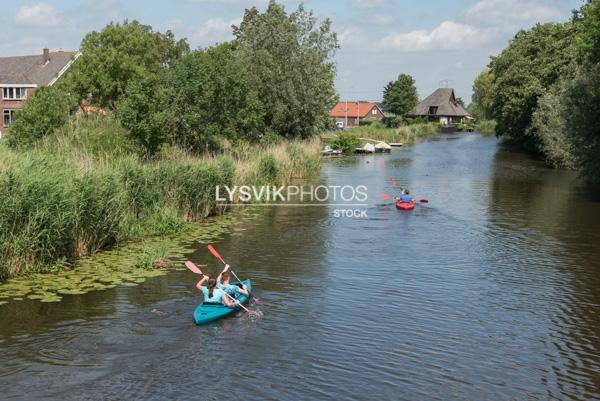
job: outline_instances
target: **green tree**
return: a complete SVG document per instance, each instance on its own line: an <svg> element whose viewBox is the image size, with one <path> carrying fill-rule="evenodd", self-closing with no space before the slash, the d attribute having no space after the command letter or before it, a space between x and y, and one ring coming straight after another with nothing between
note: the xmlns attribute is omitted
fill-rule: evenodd
<svg viewBox="0 0 600 401"><path fill-rule="evenodd" d="M584 57L585 60L591 63L600 63L600 0L590 0L587 4L582 7L581 14L583 19L582 22L581 32L578 39L578 46L580 54Z"/></svg>
<svg viewBox="0 0 600 401"><path fill-rule="evenodd" d="M384 88L383 99L383 103L389 108L391 112L397 115L402 116L414 109L418 102L418 97L414 79L409 74L400 74L397 80L389 82Z"/></svg>
<svg viewBox="0 0 600 401"><path fill-rule="evenodd" d="M476 78L473 85L473 93L472 102L469 106L469 112L477 118L485 120L492 118L494 86L494 75L488 70L484 70Z"/></svg>
<svg viewBox="0 0 600 401"><path fill-rule="evenodd" d="M156 77L149 77L144 79L131 81L128 85L125 94L117 104L117 114L123 126L129 130L129 135L138 144L145 155L149 157L159 151L161 146L169 140L169 127L172 127L172 111L168 106L168 96L165 88L161 85Z"/></svg>
<svg viewBox="0 0 600 401"><path fill-rule="evenodd" d="M509 138L528 150L538 152L541 145L532 125L532 116L538 102L539 97L543 95L547 89L554 85L567 67L575 59L575 25L570 22L563 24L552 24L536 25L532 30L519 32L504 51L497 57L492 58L490 69L494 77L494 86L492 96L492 116L497 122L497 134Z"/></svg>
<svg viewBox="0 0 600 401"><path fill-rule="evenodd" d="M538 103L533 115L532 122L535 134L541 144L540 148L546 160L546 162L554 167L558 167L575 168L575 163L571 138L567 135L567 128L563 110L563 102L564 90L562 84L558 84L539 98Z"/></svg>
<svg viewBox="0 0 600 401"><path fill-rule="evenodd" d="M38 88L28 99L23 108L17 112L15 122L8 128L7 138L9 146L23 148L32 146L36 141L51 133L57 128L65 124L68 120L71 113L76 105L74 99L65 92L58 86L52 86Z"/></svg>
<svg viewBox="0 0 600 401"><path fill-rule="evenodd" d="M207 144L215 142L217 135L232 139L242 138L251 141L258 140L265 127L265 108L259 96L259 89L254 87L252 80L241 60L236 55L231 44L223 44L216 47L194 52L184 57L173 66L168 73L167 83L169 92L169 105L177 121L173 134L174 140L183 147L199 150L205 149Z"/></svg>
<svg viewBox="0 0 600 401"><path fill-rule="evenodd" d="M188 52L189 48L185 40L176 41L171 31L164 34L153 30L150 26L141 24L136 21L130 22L126 21L121 24L112 22L99 32L94 31L87 34L83 40L81 46L82 55L74 65L70 74L72 90L79 95L80 99L84 99L91 95L94 102L103 107L114 108L116 101L123 95L130 81L146 79L150 76L158 74L163 68L167 67L184 54Z"/></svg>
<svg viewBox="0 0 600 401"><path fill-rule="evenodd" d="M302 5L288 16L281 4L271 1L265 13L259 13L256 8L246 10L243 20L234 30L236 53L249 74L251 84L258 92L259 98L268 112L265 116L265 129L287 137L308 137L316 133L327 125L328 119L327 109L333 104L335 68L332 58L338 46L337 37L331 30L331 21L327 19L319 25L312 13L305 10Z"/></svg>
<svg viewBox="0 0 600 401"><path fill-rule="evenodd" d="M574 80L567 82L563 115L566 121L566 132L571 144L572 150L578 166L589 181L600 186L600 114L598 114L598 105L600 105L600 63L590 66L588 65L580 69Z"/></svg>

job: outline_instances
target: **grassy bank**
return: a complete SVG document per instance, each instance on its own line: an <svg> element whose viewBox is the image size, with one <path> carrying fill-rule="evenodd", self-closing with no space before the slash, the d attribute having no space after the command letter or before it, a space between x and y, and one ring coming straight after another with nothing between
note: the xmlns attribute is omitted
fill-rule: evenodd
<svg viewBox="0 0 600 401"><path fill-rule="evenodd" d="M435 123L426 123L422 124L417 124L395 128L383 128L376 126L368 126L358 127L347 132L351 135L357 138L368 138L383 141L389 143L396 143L401 142L407 145L413 144L419 139L427 137L439 132L439 124Z"/></svg>
<svg viewBox="0 0 600 401"><path fill-rule="evenodd" d="M496 126L496 122L493 120L480 120L482 121L478 121L475 125L475 132L483 134L491 135L495 134Z"/></svg>
<svg viewBox="0 0 600 401"><path fill-rule="evenodd" d="M164 148L153 161L143 161L131 151L134 147L119 124L109 118L78 118L47 138L33 150L17 151L9 149L0 141L0 280L27 272L56 271L72 265L79 258L121 243L150 236L176 233L185 229L188 223L224 213L226 208L215 201L215 186L240 184L284 184L296 177L308 176L319 170L318 142L290 142L264 147L246 145L226 148L222 155L196 156L172 147Z"/></svg>
<svg viewBox="0 0 600 401"><path fill-rule="evenodd" d="M414 144L418 140L432 135L439 132L439 124L433 123L426 123L422 124L417 124L395 128L386 128L376 125L362 126L344 132L335 139L332 144L339 143L345 151L350 151L356 146L363 146L365 141L359 140L359 138L371 139L381 141L388 143L402 143L406 145ZM341 142L338 138L342 138Z"/></svg>

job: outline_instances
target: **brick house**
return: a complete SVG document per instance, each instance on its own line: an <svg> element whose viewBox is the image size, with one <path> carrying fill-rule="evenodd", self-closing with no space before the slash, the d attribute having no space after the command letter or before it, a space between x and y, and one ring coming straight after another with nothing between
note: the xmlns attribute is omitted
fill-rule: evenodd
<svg viewBox="0 0 600 401"><path fill-rule="evenodd" d="M77 52L63 51L51 52L46 47L40 55L5 57L0 57L0 114L2 119L0 123L0 135L14 120L16 112L22 107L27 98L39 87L53 85L68 69L81 53Z"/></svg>
<svg viewBox="0 0 600 401"><path fill-rule="evenodd" d="M338 102L331 110L329 114L335 121L336 128L348 128L355 127L359 125L360 120L370 120L368 121L380 120L384 118L384 114L380 107L376 103L368 102L356 102L345 101L341 102Z"/></svg>

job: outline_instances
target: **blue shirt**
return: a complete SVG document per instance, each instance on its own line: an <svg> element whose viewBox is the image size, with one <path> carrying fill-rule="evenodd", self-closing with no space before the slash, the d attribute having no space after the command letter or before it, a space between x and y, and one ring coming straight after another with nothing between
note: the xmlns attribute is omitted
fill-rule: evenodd
<svg viewBox="0 0 600 401"><path fill-rule="evenodd" d="M239 288L237 285L233 285L229 284L226 288L222 283L223 282L218 281L217 284L217 288L219 288L223 290L228 294L234 297L239 292Z"/></svg>
<svg viewBox="0 0 600 401"><path fill-rule="evenodd" d="M414 202L413 201L412 197L409 195L404 194L406 195L401 195L399 199L400 199L401 202L410 203Z"/></svg>
<svg viewBox="0 0 600 401"><path fill-rule="evenodd" d="M213 295L211 298L209 295L209 289L206 287L202 287L202 291L204 298L204 302L215 303L219 303L223 304L223 299L222 299L225 294L225 291L219 288L217 288L213 289Z"/></svg>

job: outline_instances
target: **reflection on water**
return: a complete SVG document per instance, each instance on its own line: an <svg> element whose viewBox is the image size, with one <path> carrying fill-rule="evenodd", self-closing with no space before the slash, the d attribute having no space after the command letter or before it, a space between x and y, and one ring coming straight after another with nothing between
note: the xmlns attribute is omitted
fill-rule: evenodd
<svg viewBox="0 0 600 401"><path fill-rule="evenodd" d="M215 244L240 276L251 276L260 302L250 305L265 315L256 322L241 314L205 327L194 327L191 314L199 300L194 285L198 278L188 271L176 271L131 288L124 287L67 298L57 305L23 301L0 306L0 390L7 399L220 399L224 398L313 400L318 399L462 399L480 400L563 399L584 400L600 398L600 206L572 172L549 170L538 162L498 145L495 139L470 135L451 140L447 137L411 148L396 150L391 154L329 160L324 166L322 180L329 185L368 185L371 205L366 219L334 218L334 207L261 208L256 218ZM380 194L393 194L390 177L412 190L417 198L431 201L406 214L381 203ZM201 242L190 257L212 274L222 269Z"/></svg>

